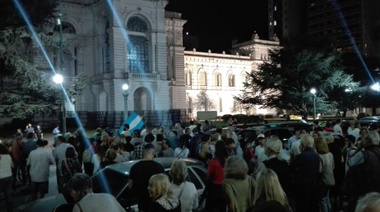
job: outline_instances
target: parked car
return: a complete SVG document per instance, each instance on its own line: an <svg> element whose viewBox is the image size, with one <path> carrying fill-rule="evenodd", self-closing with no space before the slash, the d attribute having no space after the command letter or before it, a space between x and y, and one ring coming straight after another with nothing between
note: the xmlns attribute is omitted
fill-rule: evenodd
<svg viewBox="0 0 380 212"><path fill-rule="evenodd" d="M126 208L130 206L131 211L138 211L137 203L128 189L128 180L131 167L140 160L131 161L110 165L104 168L92 177L93 185L93 193L108 193L114 196L123 207ZM186 162L188 169L188 176L187 181L194 183L200 197L205 188L206 182L206 176L207 170L203 162L193 159L187 158L189 159L179 159ZM19 207L16 211L23 212L29 212L52 211L55 207L66 203L64 196L60 195L58 196L44 198L24 205ZM178 158L154 158L154 160L162 165L165 169L165 173L169 175L172 162ZM200 208L204 207L203 204Z"/></svg>
<svg viewBox="0 0 380 212"><path fill-rule="evenodd" d="M134 196L128 188L128 183L129 175L131 167L140 160L135 160L121 163L117 163L106 167L97 173L92 177L93 183L93 189L94 193L108 193L113 195L124 208L131 207L132 211L138 211L136 199L132 197ZM203 162L193 159L187 158L189 159L179 159L185 161L188 168L188 176L187 181L194 183L198 193L199 198L203 192L205 188L206 182L206 176L207 170ZM170 158L164 157L162 158L154 158L155 161L161 164L164 168L166 173L170 179L169 173L172 163L178 158Z"/></svg>
<svg viewBox="0 0 380 212"><path fill-rule="evenodd" d="M270 123L265 125L266 128L287 128L294 132L294 129L297 128L307 129L309 132L312 131L313 127L313 124L308 123L305 121L301 120L301 121L286 122L274 123Z"/></svg>
<svg viewBox="0 0 380 212"><path fill-rule="evenodd" d="M369 126L373 124L375 124L380 125L380 116L367 116L365 117L364 117L358 120L358 122L359 122L361 126Z"/></svg>

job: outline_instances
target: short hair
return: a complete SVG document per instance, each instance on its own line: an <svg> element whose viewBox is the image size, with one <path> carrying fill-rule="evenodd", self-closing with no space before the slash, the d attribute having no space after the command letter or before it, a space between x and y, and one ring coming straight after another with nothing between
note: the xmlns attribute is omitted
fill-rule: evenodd
<svg viewBox="0 0 380 212"><path fill-rule="evenodd" d="M171 195L173 194L171 189L170 188L170 184L169 179L167 175L163 173L159 173L161 174L156 174L152 176L149 180L149 187L151 191L152 199L157 199L165 195L169 197L173 196Z"/></svg>
<svg viewBox="0 0 380 212"><path fill-rule="evenodd" d="M59 135L57 139L64 143L66 143L66 140L64 136L60 135Z"/></svg>
<svg viewBox="0 0 380 212"><path fill-rule="evenodd" d="M74 158L76 156L75 149L74 148L70 146L70 147L67 148L65 154L66 158Z"/></svg>
<svg viewBox="0 0 380 212"><path fill-rule="evenodd" d="M208 134L203 134L201 140L202 142L206 142L209 141L210 137L212 137Z"/></svg>
<svg viewBox="0 0 380 212"><path fill-rule="evenodd" d="M34 137L34 133L32 132L28 132L26 138L29 139L33 138Z"/></svg>
<svg viewBox="0 0 380 212"><path fill-rule="evenodd" d="M300 140L300 141L304 147L308 147L313 148L314 146L314 138L311 136L307 134L305 135L303 135Z"/></svg>
<svg viewBox="0 0 380 212"><path fill-rule="evenodd" d="M368 142L372 145L379 145L380 139L379 133L378 133L375 131L369 131L368 134Z"/></svg>
<svg viewBox="0 0 380 212"><path fill-rule="evenodd" d="M184 161L180 160L176 160L174 161L173 161L170 172L170 175L174 184L179 185L185 181L188 175L186 163Z"/></svg>
<svg viewBox="0 0 380 212"><path fill-rule="evenodd" d="M246 178L248 171L248 167L244 159L240 157L236 156L230 156L227 160L224 169L226 178L230 178L239 180L243 180Z"/></svg>
<svg viewBox="0 0 380 212"><path fill-rule="evenodd" d="M265 144L265 148L277 154L279 154L282 148L282 143L278 137L272 137L268 139Z"/></svg>
<svg viewBox="0 0 380 212"><path fill-rule="evenodd" d="M115 150L116 149L110 148L106 151L105 156L108 161L113 161L117 156L117 154Z"/></svg>
<svg viewBox="0 0 380 212"><path fill-rule="evenodd" d="M152 143L155 139L154 135L151 133L150 133L146 135L144 141L148 143Z"/></svg>
<svg viewBox="0 0 380 212"><path fill-rule="evenodd" d="M143 148L143 154L145 155L149 154L153 154L155 150L155 148L153 144L147 143L149 144L146 144ZM141 145L143 145L142 143Z"/></svg>
<svg viewBox="0 0 380 212"><path fill-rule="evenodd" d="M164 139L164 138L163 134L157 134L156 136L156 140L157 142L165 140Z"/></svg>
<svg viewBox="0 0 380 212"><path fill-rule="evenodd" d="M344 137L352 143L355 143L356 139L355 136L351 135L346 135L348 136Z"/></svg>
<svg viewBox="0 0 380 212"><path fill-rule="evenodd" d="M329 149L329 148L325 140L325 139L318 137L319 138L314 138L316 150L318 154L326 154L330 152Z"/></svg>
<svg viewBox="0 0 380 212"><path fill-rule="evenodd" d="M288 203L286 195L282 188L277 175L272 169L265 169L260 172L259 172L257 177L256 179L256 183L254 195L253 205L271 200L273 200L277 201L283 205L288 205Z"/></svg>
<svg viewBox="0 0 380 212"><path fill-rule="evenodd" d="M372 193L367 193L365 196L361 197L358 201L358 203L355 209L355 212L359 212L374 211L379 211L380 209L380 193L376 192L370 192Z"/></svg>
<svg viewBox="0 0 380 212"><path fill-rule="evenodd" d="M36 145L42 147L47 145L48 143L48 141L46 140L39 139L36 141Z"/></svg>
<svg viewBox="0 0 380 212"><path fill-rule="evenodd" d="M130 136L125 136L125 139L128 144L132 139L132 137Z"/></svg>
<svg viewBox="0 0 380 212"><path fill-rule="evenodd" d="M75 191L79 193L80 199L86 195L90 193L92 193L92 183L91 179L87 174L83 173L76 173L68 182L66 185L69 190L71 190Z"/></svg>

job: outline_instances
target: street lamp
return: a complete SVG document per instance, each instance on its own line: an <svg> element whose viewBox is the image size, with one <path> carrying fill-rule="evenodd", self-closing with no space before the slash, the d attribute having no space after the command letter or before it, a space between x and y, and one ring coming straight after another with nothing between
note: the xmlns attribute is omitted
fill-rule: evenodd
<svg viewBox="0 0 380 212"><path fill-rule="evenodd" d="M127 83L123 84L122 87L123 92L122 94L124 98L124 119L125 121L128 117L128 97L129 93L128 91L129 87Z"/></svg>
<svg viewBox="0 0 380 212"><path fill-rule="evenodd" d="M62 130L63 134L66 133L66 115L65 100L64 91L62 90L62 98L61 104L62 118ZM63 84L63 76L61 74L57 74L53 76L53 80L55 83L60 85L61 89L62 89L63 89L62 82Z"/></svg>
<svg viewBox="0 0 380 212"><path fill-rule="evenodd" d="M313 96L313 119L315 122L316 118L316 94L317 90L315 88L311 88L310 91L310 92Z"/></svg>
<svg viewBox="0 0 380 212"><path fill-rule="evenodd" d="M380 91L380 83L378 82L377 82L373 84L370 88L375 91Z"/></svg>

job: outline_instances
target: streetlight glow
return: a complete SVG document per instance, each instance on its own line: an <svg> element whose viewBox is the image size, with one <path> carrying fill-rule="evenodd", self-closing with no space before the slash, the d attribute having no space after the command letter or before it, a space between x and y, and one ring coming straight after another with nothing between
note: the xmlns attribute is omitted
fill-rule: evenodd
<svg viewBox="0 0 380 212"><path fill-rule="evenodd" d="M311 94L315 95L316 93L316 89L315 88L311 88L310 91Z"/></svg>
<svg viewBox="0 0 380 212"><path fill-rule="evenodd" d="M126 83L122 85L122 89L125 91L129 89L128 83L127 85Z"/></svg>
<svg viewBox="0 0 380 212"><path fill-rule="evenodd" d="M315 88L311 88L310 91L310 92L313 96L313 119L315 122L316 118L316 94L317 90Z"/></svg>
<svg viewBox="0 0 380 212"><path fill-rule="evenodd" d="M63 76L61 74L57 74L53 76L53 81L57 84L62 84L63 80Z"/></svg>
<svg viewBox="0 0 380 212"><path fill-rule="evenodd" d="M370 88L375 91L380 91L380 83L378 82L374 84L370 87Z"/></svg>

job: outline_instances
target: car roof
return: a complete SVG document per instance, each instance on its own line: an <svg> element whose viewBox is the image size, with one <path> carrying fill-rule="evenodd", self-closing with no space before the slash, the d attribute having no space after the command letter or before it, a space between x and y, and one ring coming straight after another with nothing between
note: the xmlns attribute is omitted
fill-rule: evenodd
<svg viewBox="0 0 380 212"><path fill-rule="evenodd" d="M179 159L175 157L161 157L159 158L154 158L153 160L159 163L166 169L170 168L172 164L175 160L181 160L185 162L187 166L200 166L204 167L204 163L198 160L189 158L185 158ZM143 160L134 160L130 161L124 162L109 165L104 169L110 169L116 172L123 173L121 174L129 175L129 174L131 167L137 163Z"/></svg>

